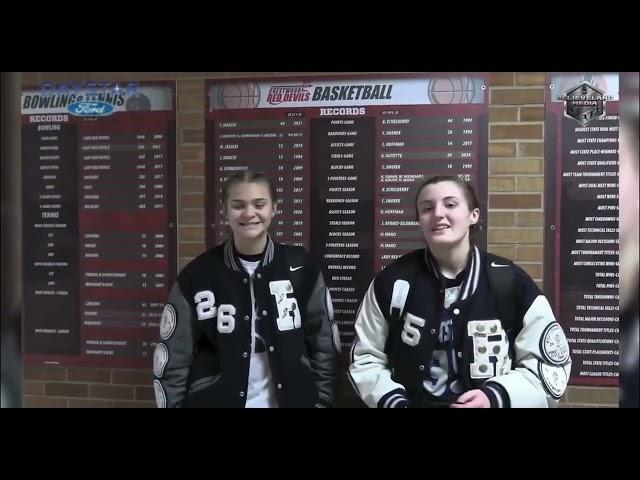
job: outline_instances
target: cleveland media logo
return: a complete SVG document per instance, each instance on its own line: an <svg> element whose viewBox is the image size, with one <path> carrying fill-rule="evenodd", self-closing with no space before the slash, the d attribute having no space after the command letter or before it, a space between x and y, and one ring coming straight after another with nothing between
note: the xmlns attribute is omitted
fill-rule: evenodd
<svg viewBox="0 0 640 480"><path fill-rule="evenodd" d="M570 89L563 95L558 95L556 99L565 101L565 115L576 120L584 127L592 121L602 117L605 115L606 100L613 100L613 96L606 95L603 91L586 81Z"/></svg>

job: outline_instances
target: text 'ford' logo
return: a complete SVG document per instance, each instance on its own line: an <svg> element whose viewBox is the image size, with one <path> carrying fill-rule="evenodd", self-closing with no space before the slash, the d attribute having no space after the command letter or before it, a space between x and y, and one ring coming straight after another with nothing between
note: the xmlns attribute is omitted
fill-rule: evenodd
<svg viewBox="0 0 640 480"><path fill-rule="evenodd" d="M113 106L108 103L99 101L93 101L91 102L81 102L73 103L68 105L68 110L71 114L79 116L101 116L110 115L113 111Z"/></svg>

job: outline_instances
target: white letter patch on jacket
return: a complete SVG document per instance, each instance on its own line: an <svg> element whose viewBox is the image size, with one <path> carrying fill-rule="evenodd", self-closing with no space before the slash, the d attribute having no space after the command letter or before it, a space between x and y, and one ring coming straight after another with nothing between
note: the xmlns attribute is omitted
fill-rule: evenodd
<svg viewBox="0 0 640 480"><path fill-rule="evenodd" d="M509 342L499 319L494 320L470 321L467 325L467 333L473 340L473 363L470 364L470 377L476 379L489 378L503 374L511 368L511 360L509 357Z"/></svg>
<svg viewBox="0 0 640 480"><path fill-rule="evenodd" d="M280 331L290 330L301 327L301 317L296 299L293 295L293 288L290 280L278 280L269 283L270 292L275 298L278 311L277 326Z"/></svg>

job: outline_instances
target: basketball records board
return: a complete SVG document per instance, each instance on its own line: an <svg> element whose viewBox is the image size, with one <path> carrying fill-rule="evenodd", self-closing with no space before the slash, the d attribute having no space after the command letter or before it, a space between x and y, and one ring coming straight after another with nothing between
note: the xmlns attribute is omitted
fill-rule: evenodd
<svg viewBox="0 0 640 480"><path fill-rule="evenodd" d="M481 203L481 211L486 213L488 126L488 74L437 74L264 79L206 82L206 205L207 245L212 246L225 239L225 222L220 200L222 183L231 175L249 169L262 171L274 179L277 189L279 211L270 229L275 241L307 247L321 267L332 296L343 345L348 348L353 337L353 323L358 305L374 274L405 253L423 247L424 243L415 219L414 198L416 185L424 177L447 174L469 180L476 187ZM487 245L483 219L477 242L482 246Z"/></svg>

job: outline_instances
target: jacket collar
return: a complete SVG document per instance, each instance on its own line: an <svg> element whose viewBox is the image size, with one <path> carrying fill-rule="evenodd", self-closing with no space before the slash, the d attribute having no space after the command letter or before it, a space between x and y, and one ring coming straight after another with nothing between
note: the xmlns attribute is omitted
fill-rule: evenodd
<svg viewBox="0 0 640 480"><path fill-rule="evenodd" d="M232 270L240 272L245 271L238 265L238 261L234 255L233 242L232 238L225 243L224 250L224 261L226 266ZM267 245L261 264L263 267L271 263L273 260L275 245L273 241L269 235L267 235Z"/></svg>
<svg viewBox="0 0 640 480"><path fill-rule="evenodd" d="M481 262L480 253L477 247L473 246L470 252L466 267L465 268L468 272L460 287L460 295L458 300L465 300L471 296L476 291L480 275L480 266ZM428 269L429 269L438 280L442 281L442 277L436 259L427 247L425 250L424 259Z"/></svg>

